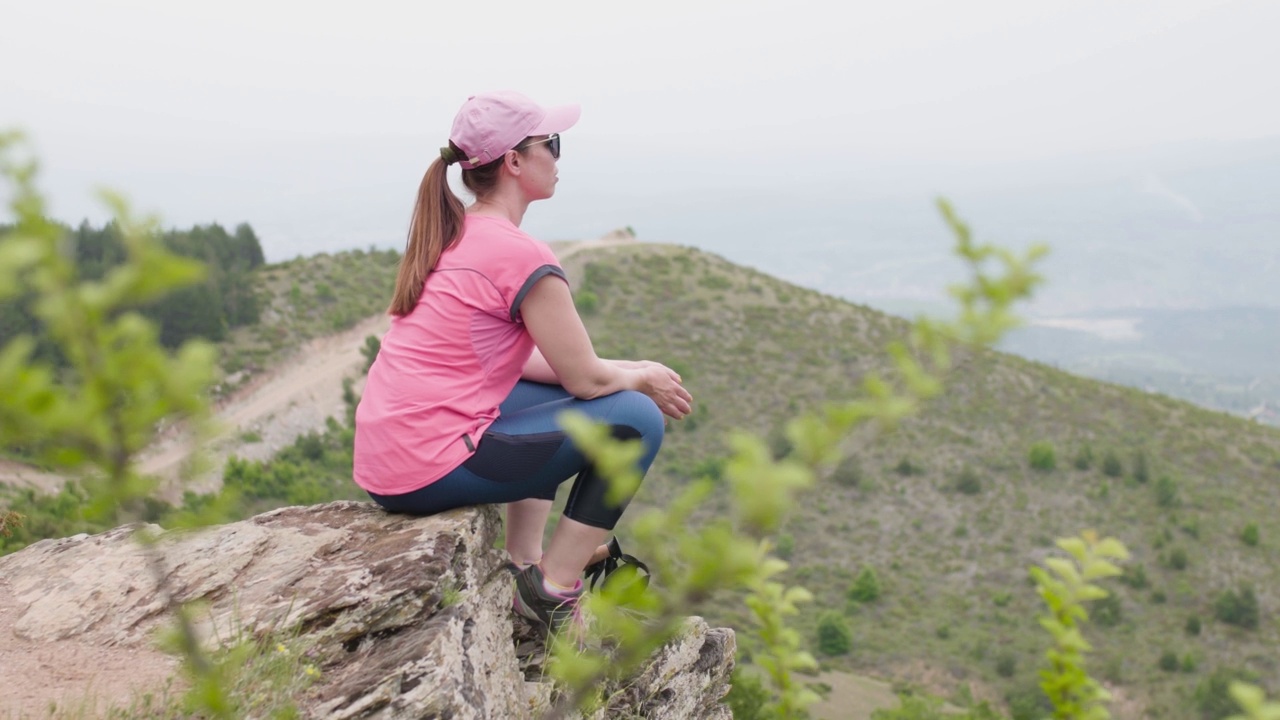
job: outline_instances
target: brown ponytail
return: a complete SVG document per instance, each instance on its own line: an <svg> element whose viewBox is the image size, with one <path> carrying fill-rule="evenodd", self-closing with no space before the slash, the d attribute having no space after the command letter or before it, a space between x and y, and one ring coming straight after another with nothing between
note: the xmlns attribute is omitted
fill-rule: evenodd
<svg viewBox="0 0 1280 720"><path fill-rule="evenodd" d="M392 315L403 317L411 313L416 306L424 287L426 277L434 268L442 252L454 243L462 228L465 210L461 200L454 195L448 185L446 161L438 158L428 168L421 183L411 220L404 253L401 261L389 310Z"/></svg>
<svg viewBox="0 0 1280 720"><path fill-rule="evenodd" d="M435 267L442 253L460 237L465 215L465 208L461 200L452 193L447 180L448 163L442 158L437 158L429 167L421 183L412 216L404 254L401 261L389 310L390 314L401 317L410 314L416 306L423 291L426 278ZM504 158L500 157L490 163L461 172L464 185L480 199L495 189ZM450 140L449 147L456 157L465 157L464 152Z"/></svg>

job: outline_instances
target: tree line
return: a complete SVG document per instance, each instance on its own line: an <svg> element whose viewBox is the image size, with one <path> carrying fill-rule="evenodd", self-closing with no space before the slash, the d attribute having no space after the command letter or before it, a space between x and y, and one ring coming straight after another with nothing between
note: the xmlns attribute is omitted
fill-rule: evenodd
<svg viewBox="0 0 1280 720"><path fill-rule="evenodd" d="M166 348L177 348L187 339L200 338L216 341L224 339L229 329L258 322L261 302L254 290L251 271L264 264L264 254L259 240L250 225L241 222L231 233L217 223L156 232L159 240L171 253L203 262L205 268L204 281L177 290L160 300L125 309L136 310L156 324L161 342ZM80 278L89 281L100 281L113 269L127 262L127 252L118 224L113 220L97 228L84 220L77 228L54 222L61 235L63 253L73 258ZM38 356L60 365L62 360L32 309L33 293L0 301L0 343L26 334L36 340ZM16 228L0 223L0 235L6 235Z"/></svg>

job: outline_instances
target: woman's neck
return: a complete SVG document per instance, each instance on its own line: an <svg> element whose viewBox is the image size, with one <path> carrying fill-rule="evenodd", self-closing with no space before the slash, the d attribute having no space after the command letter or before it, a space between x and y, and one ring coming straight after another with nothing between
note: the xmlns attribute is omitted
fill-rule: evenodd
<svg viewBox="0 0 1280 720"><path fill-rule="evenodd" d="M528 206L528 202L509 197L505 197L497 192L482 200L477 199L466 211L470 214L501 218L509 221L514 225L519 227L525 212Z"/></svg>

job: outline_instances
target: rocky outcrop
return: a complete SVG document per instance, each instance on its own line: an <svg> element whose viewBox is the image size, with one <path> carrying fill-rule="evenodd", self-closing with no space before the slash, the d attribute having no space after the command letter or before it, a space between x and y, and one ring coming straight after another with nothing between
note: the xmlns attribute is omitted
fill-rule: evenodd
<svg viewBox="0 0 1280 720"><path fill-rule="evenodd" d="M295 628L320 675L299 700L304 716L318 718L537 718L553 693L538 671L517 657L510 610L510 579L494 546L501 522L493 508L465 509L425 519L388 514L367 503L339 502L311 507L285 508L244 521L194 532L162 532L158 543L168 584L180 602L201 601L196 623L207 645L229 644L243 638ZM157 630L170 624L165 599L157 594L152 565L127 527L98 535L43 541L0 561L0 716L42 715L50 703L90 702L95 712L146 692L157 692L179 670L176 658L157 649ZM731 716L721 703L733 661L734 635L693 618L680 638L655 655L648 666L614 693L601 717L693 718Z"/></svg>

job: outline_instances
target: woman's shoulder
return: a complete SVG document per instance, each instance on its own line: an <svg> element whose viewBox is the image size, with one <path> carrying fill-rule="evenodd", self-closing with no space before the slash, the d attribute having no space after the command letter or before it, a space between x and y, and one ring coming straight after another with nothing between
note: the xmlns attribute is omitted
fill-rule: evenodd
<svg viewBox="0 0 1280 720"><path fill-rule="evenodd" d="M464 234L469 235L487 236L505 240L538 242L536 240L506 218L468 213L465 217L464 224Z"/></svg>
<svg viewBox="0 0 1280 720"><path fill-rule="evenodd" d="M483 215L475 215L467 214L462 237L463 241L474 239L481 242L472 243L474 251L492 250L496 244L503 246L513 251L525 250L539 254L545 254L551 252L548 244L530 235L506 219Z"/></svg>

